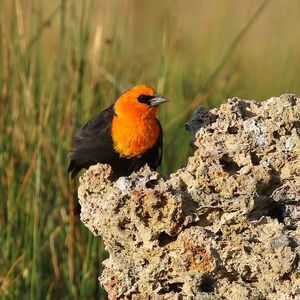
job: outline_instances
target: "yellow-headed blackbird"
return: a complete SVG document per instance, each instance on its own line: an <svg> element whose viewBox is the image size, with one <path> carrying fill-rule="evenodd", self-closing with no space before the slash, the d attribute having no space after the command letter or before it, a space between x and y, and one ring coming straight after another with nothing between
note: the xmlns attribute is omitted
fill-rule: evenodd
<svg viewBox="0 0 300 300"><path fill-rule="evenodd" d="M68 172L71 172L71 177L74 178L82 168L86 168L97 163L102 163L109 164L112 168L114 178L127 175L139 169L146 164L151 168L155 170L161 163L163 147L163 140L162 129L159 121L156 117L157 107L158 105L167 101L164 97L156 95L153 89L145 85L140 85L130 89L122 94L113 105L109 107L90 120L73 138L73 148L71 154L71 159Z"/></svg>

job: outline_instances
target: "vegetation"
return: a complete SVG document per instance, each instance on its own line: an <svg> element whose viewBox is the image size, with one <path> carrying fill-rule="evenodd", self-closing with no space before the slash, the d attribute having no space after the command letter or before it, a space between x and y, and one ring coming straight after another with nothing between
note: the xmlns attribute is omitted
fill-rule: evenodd
<svg viewBox="0 0 300 300"><path fill-rule="evenodd" d="M185 164L190 150L188 146L189 137L183 126L194 109L200 105L211 107L217 106L229 97L236 96L248 99L263 99L289 92L299 94L300 88L298 76L300 69L299 51L300 45L299 0L273 1L219 1L215 0L165 1L134 0L130 1L60 0L51 1L29 0L0 0L0 229L0 299L105 299L105 293L99 286L97 278L101 272L100 256L105 258L104 247L99 238L95 238L78 220L74 220L69 212L72 208L78 182L72 183L67 174L68 156L73 132L99 111L113 102L122 90L139 83L147 83L172 100L159 111L165 134L165 152L161 172L168 173Z"/></svg>

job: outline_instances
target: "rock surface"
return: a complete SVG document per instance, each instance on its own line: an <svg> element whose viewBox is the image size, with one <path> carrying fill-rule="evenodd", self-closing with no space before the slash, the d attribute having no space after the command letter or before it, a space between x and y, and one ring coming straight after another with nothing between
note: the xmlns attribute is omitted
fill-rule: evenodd
<svg viewBox="0 0 300 300"><path fill-rule="evenodd" d="M104 270L100 280L111 299L273 299L300 299L300 204L300 100L292 95L284 95L261 103L233 98L219 108L208 111L202 108L196 110L191 121L185 125L191 133L196 150L185 167L167 177L152 171L147 166L128 177L122 177L114 182L110 182L111 168L107 165L96 165L91 167L80 180L79 195L82 208L81 221L96 235L102 235L109 257L104 263Z"/></svg>

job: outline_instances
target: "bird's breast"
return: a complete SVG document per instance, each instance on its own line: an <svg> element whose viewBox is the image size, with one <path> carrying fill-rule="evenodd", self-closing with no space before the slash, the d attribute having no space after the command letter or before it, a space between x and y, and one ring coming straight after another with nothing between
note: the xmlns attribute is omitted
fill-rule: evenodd
<svg viewBox="0 0 300 300"><path fill-rule="evenodd" d="M114 150L121 155L119 156L130 158L139 157L153 147L157 141L159 137L160 131L160 127L156 118L132 118L130 119L117 116L112 119L112 137L114 145Z"/></svg>

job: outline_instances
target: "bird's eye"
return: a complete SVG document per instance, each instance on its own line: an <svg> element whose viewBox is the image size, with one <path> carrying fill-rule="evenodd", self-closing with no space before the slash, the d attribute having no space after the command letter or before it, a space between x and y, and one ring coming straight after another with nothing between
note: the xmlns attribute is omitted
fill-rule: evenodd
<svg viewBox="0 0 300 300"><path fill-rule="evenodd" d="M149 100L153 97L151 96L142 94L142 96L141 94L138 98L138 101L142 103L147 103L145 104L149 103Z"/></svg>

